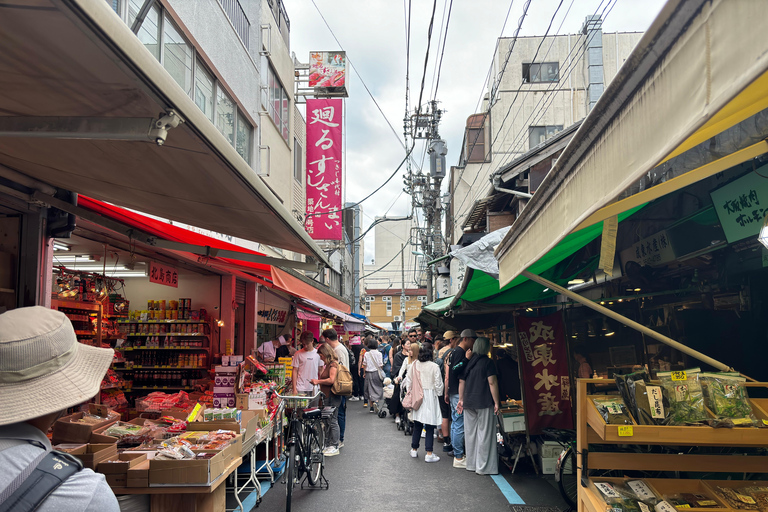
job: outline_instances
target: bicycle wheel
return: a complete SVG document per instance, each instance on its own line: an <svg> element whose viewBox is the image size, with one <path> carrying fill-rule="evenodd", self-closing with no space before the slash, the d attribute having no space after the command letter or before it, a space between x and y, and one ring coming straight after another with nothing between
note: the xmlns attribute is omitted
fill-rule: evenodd
<svg viewBox="0 0 768 512"><path fill-rule="evenodd" d="M576 454L573 448L571 447L563 451L558 459L556 476L561 495L571 509L576 510L578 497L578 480Z"/></svg>
<svg viewBox="0 0 768 512"><path fill-rule="evenodd" d="M322 472L323 458L323 444L322 439L324 436L321 429L314 427L308 429L308 436L306 448L308 452L309 459L306 465L308 476L308 483L314 487L319 481Z"/></svg>
<svg viewBox="0 0 768 512"><path fill-rule="evenodd" d="M292 492L295 480L296 472L296 464L295 445L290 445L288 452L288 458L286 464L286 512L290 512L291 508L291 504Z"/></svg>

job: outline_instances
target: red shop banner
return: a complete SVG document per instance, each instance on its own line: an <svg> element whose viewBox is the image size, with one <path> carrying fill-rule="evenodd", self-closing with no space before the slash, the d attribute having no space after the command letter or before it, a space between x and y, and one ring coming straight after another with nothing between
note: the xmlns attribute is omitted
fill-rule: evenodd
<svg viewBox="0 0 768 512"><path fill-rule="evenodd" d="M569 363L562 314L560 312L544 317L517 317L519 361L522 374L525 412L530 435L539 434L543 428L573 429Z"/></svg>
<svg viewBox="0 0 768 512"><path fill-rule="evenodd" d="M339 99L307 99L306 106L307 117L306 132L307 183L306 194L307 199L305 228L313 240L342 240L341 216L342 200L341 186L342 182L342 117L343 101Z"/></svg>

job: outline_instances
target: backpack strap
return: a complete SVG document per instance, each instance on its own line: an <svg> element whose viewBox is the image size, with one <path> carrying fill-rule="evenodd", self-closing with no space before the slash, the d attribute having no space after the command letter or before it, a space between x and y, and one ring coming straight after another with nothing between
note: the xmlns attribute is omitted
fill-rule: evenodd
<svg viewBox="0 0 768 512"><path fill-rule="evenodd" d="M78 459L66 453L56 451L44 452L29 464L0 495L0 512L30 512L35 510L68 478L82 469L83 465Z"/></svg>

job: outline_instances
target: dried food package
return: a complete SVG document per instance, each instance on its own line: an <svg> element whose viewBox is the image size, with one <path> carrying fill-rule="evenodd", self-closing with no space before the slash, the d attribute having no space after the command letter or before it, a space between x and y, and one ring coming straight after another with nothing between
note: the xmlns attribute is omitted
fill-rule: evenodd
<svg viewBox="0 0 768 512"><path fill-rule="evenodd" d="M729 373L701 373L700 378L705 395L706 406L710 409L717 419L726 419L731 421L734 426L758 426L758 422L753 413L745 385L746 379L737 374Z"/></svg>
<svg viewBox="0 0 768 512"><path fill-rule="evenodd" d="M720 504L709 495L698 493L682 493L678 494L673 494L664 496L664 499L678 509L699 508L721 508Z"/></svg>
<svg viewBox="0 0 768 512"><path fill-rule="evenodd" d="M755 501L758 507L761 512L768 512L768 487L760 486L756 486L754 487L746 487L742 489L742 492L748 493Z"/></svg>
<svg viewBox="0 0 768 512"><path fill-rule="evenodd" d="M651 512L653 507L639 498L637 494L630 488L624 486L622 483L599 482L593 482L594 487L603 500L607 503L609 512ZM637 481L642 484L653 499L654 500L645 500L649 502L657 500L651 490L641 482Z"/></svg>
<svg viewBox="0 0 768 512"><path fill-rule="evenodd" d="M757 502L753 497L748 494L744 494L741 489L735 489L717 486L715 490L720 497L724 500L729 507L741 510L759 510Z"/></svg>
<svg viewBox="0 0 768 512"><path fill-rule="evenodd" d="M637 407L635 399L635 382L639 380L648 380L647 372L643 370L641 371L624 375L615 375L615 381L618 389L621 395L625 405L635 419L638 420Z"/></svg>
<svg viewBox="0 0 768 512"><path fill-rule="evenodd" d="M594 397L593 401L598 411L603 418L606 424L617 425L634 425L633 421L621 397L616 397L606 396L604 397Z"/></svg>
<svg viewBox="0 0 768 512"><path fill-rule="evenodd" d="M669 403L661 386L650 382L648 374L645 370L626 375L616 376L616 382L625 402L638 425L666 425L669 421Z"/></svg>
<svg viewBox="0 0 768 512"><path fill-rule="evenodd" d="M658 375L669 403L669 425L688 425L702 422L708 420L704 404L704 396L699 377L701 372L698 367L681 372L660 372Z"/></svg>

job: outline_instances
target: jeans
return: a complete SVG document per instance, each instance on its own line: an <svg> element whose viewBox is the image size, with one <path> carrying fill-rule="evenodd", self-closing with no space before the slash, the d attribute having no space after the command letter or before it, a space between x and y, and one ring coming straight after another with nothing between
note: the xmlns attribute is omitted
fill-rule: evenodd
<svg viewBox="0 0 768 512"><path fill-rule="evenodd" d="M451 410L451 417L452 421L451 428L451 440L455 458L464 458L464 419L463 414L457 413L456 409L459 399L459 394L455 394L450 396Z"/></svg>
<svg viewBox="0 0 768 512"><path fill-rule="evenodd" d="M341 396L341 402L338 408L338 423L340 432L339 435L339 441L343 442L344 438L345 429L346 409L346 404L347 396Z"/></svg>
<svg viewBox="0 0 768 512"><path fill-rule="evenodd" d="M326 441L326 446L338 446L340 437L340 428L338 420L338 415L340 411L340 407L343 397L332 394L330 398L327 401L327 406L335 407L334 413L327 419L328 425L328 438Z"/></svg>
<svg viewBox="0 0 768 512"><path fill-rule="evenodd" d="M425 445L426 452L433 452L434 436L435 425L431 425L423 424L415 420L412 435L412 442L411 447L416 451L419 447L421 437L422 429L426 430Z"/></svg>

